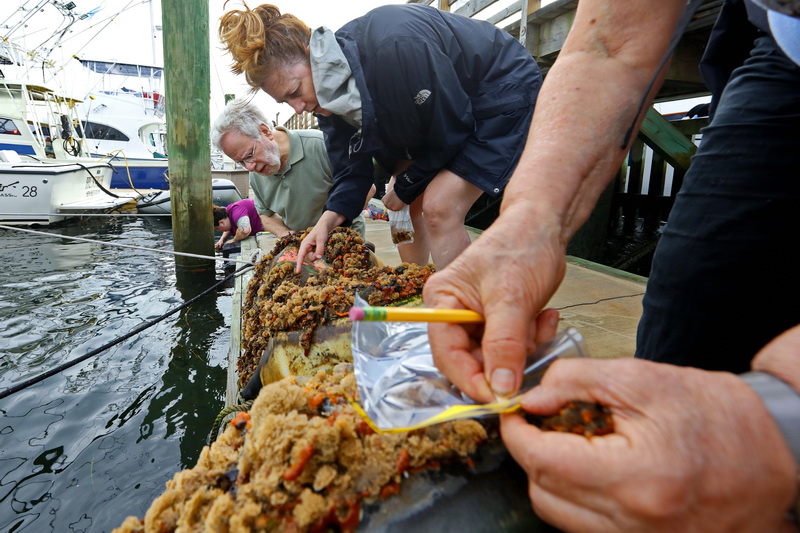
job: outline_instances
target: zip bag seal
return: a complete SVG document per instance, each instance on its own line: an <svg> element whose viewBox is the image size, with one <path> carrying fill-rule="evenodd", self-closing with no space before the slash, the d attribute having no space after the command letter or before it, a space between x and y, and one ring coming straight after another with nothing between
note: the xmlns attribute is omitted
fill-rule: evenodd
<svg viewBox="0 0 800 533"><path fill-rule="evenodd" d="M557 359L569 357L588 357L588 350L582 335L575 328L568 328L537 348L527 359L520 391L510 398L499 398L493 403L479 404L460 391L435 367L428 337L427 322L412 322L353 321L351 344L359 401L352 404L373 429L379 432L404 432L456 419L481 417L514 411L519 408L521 395L540 383L545 370ZM354 306L359 308L368 304L356 294Z"/></svg>

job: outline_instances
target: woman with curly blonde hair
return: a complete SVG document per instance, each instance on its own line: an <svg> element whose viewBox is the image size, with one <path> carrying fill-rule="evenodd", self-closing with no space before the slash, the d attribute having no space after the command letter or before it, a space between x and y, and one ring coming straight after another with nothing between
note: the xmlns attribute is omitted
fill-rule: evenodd
<svg viewBox="0 0 800 533"><path fill-rule="evenodd" d="M228 12L220 20L219 37L233 58L232 71L244 74L250 87L262 89L279 102L287 102L298 113L305 111L317 114L334 172L325 212L301 245L299 260L320 258L330 229L353 220L362 210L364 196L373 183L373 158L394 175L383 199L388 209L399 210L410 204L416 242L399 247L404 261L425 264L430 256L440 269L444 267L471 243L463 223L468 210L483 192L495 197L500 195L518 161L525 142L542 76L532 56L513 37L485 21L474 20L418 4L389 5L376 8L334 32L323 26L313 30L291 14L282 14L277 7L267 4Z"/></svg>

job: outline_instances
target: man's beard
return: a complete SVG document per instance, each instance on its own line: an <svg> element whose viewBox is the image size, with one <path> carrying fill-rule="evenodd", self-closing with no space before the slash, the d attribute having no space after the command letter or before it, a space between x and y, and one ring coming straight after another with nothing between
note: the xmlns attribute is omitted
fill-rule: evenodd
<svg viewBox="0 0 800 533"><path fill-rule="evenodd" d="M280 169L281 165L281 161L280 154L277 148L269 148L265 147L264 152L265 165L264 170L260 173L263 175L271 175L277 173ZM274 169L273 171L269 171L270 169Z"/></svg>

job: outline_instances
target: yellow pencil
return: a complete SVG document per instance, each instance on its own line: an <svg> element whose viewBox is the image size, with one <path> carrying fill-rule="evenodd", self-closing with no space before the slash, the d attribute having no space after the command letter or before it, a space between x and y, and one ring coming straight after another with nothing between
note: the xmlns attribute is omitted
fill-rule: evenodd
<svg viewBox="0 0 800 533"><path fill-rule="evenodd" d="M460 309L446 309L399 307L376 307L367 306L363 307L350 307L349 318L354 321L386 321L409 322L446 322L451 323L484 322L483 317L475 311Z"/></svg>

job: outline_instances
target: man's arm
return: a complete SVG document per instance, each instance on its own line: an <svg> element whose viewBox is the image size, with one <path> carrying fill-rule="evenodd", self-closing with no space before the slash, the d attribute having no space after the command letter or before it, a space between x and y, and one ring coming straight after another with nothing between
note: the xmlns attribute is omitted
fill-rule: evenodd
<svg viewBox="0 0 800 533"><path fill-rule="evenodd" d="M224 231L215 246L216 248L220 249L224 246L225 242L231 233L228 231Z"/></svg>
<svg viewBox="0 0 800 533"><path fill-rule="evenodd" d="M243 216L238 218L236 222L237 229L233 239L234 243L240 241L246 238L251 234L252 230L251 224L249 216Z"/></svg>
<svg viewBox="0 0 800 533"><path fill-rule="evenodd" d="M555 219L563 229L562 241L567 242L588 217L598 197L618 169L627 152L621 144L649 81L667 48L686 2L669 0L655 4L644 2L608 2L596 0L584 0L579 5L573 27L541 91L524 154L504 195L503 209L513 208L521 204L536 206L543 217Z"/></svg>
<svg viewBox="0 0 800 533"><path fill-rule="evenodd" d="M617 170L627 151L621 147L622 139L635 114L643 94L667 47L685 3L678 0L655 2L608 2L600 0L582 0L579 4L571 32L540 90L530 132L523 154L504 193L500 216L486 232L442 272L433 275L424 288L425 303L433 307L465 307L482 313L486 320L482 338L471 338L472 329L450 324L432 324L428 331L437 364L458 387L477 399L490 400L497 394L507 394L519 388L524 357L535 346L535 317L559 286L566 270L565 253L567 242L588 217L596 201ZM474 358L471 351L475 341L482 342L481 358ZM492 381L492 390L487 387L486 379Z"/></svg>
<svg viewBox="0 0 800 533"><path fill-rule="evenodd" d="M264 229L274 234L279 238L291 233L291 230L285 226L280 216L275 213L271 217L264 214L259 214Z"/></svg>

